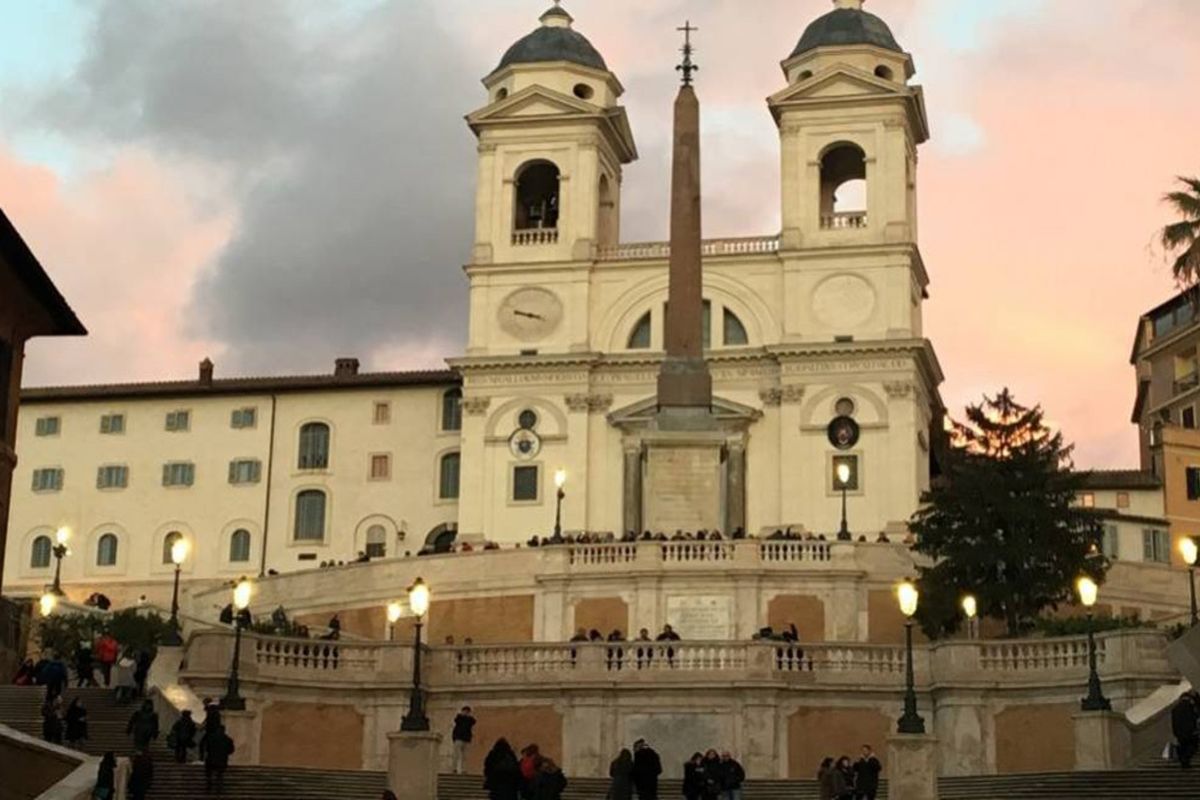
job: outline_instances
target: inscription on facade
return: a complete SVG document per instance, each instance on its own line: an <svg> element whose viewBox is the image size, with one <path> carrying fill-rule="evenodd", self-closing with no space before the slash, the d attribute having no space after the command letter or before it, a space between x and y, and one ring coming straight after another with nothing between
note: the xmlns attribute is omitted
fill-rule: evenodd
<svg viewBox="0 0 1200 800"><path fill-rule="evenodd" d="M652 531L673 532L677 530L695 531L703 529L712 530L721 528L721 478L720 449L716 446L686 446L650 445L647 454L647 471L644 498L646 509L644 518L646 527Z"/></svg>
<svg viewBox="0 0 1200 800"><path fill-rule="evenodd" d="M734 638L732 598L728 596L713 595L695 596L686 596L668 596L667 601L667 621L685 639L691 641L724 641Z"/></svg>

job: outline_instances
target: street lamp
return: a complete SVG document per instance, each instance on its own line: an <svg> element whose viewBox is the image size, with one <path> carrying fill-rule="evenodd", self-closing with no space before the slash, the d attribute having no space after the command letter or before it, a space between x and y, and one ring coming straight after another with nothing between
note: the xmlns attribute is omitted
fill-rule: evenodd
<svg viewBox="0 0 1200 800"><path fill-rule="evenodd" d="M56 561L55 573L52 587L50 591L56 596L61 597L65 595L61 587L61 567L63 558L70 553L67 544L70 537L70 529L64 526L57 529L55 536L57 544L51 549Z"/></svg>
<svg viewBox="0 0 1200 800"><path fill-rule="evenodd" d="M1077 579L1076 587L1082 604L1087 610L1088 663L1089 669L1087 696L1081 700L1081 710L1086 711L1111 711L1111 702L1103 696L1101 685L1097 670L1097 661L1092 609L1096 602L1098 594L1098 586L1094 580L1086 576Z"/></svg>
<svg viewBox="0 0 1200 800"><path fill-rule="evenodd" d="M565 485L567 478L567 473L565 469L559 469L555 471L554 479L557 490L556 499L556 512L554 530L553 536L555 540L560 540L562 535L561 520L561 516L562 504L565 497Z"/></svg>
<svg viewBox="0 0 1200 800"><path fill-rule="evenodd" d="M54 611L58 602L58 596L51 592L47 592L40 597L39 602L39 608L40 612L43 617L49 617Z"/></svg>
<svg viewBox="0 0 1200 800"><path fill-rule="evenodd" d="M972 595L968 594L962 598L962 607L968 622L968 637L972 639L978 638L977 622L978 608L976 598Z"/></svg>
<svg viewBox="0 0 1200 800"><path fill-rule="evenodd" d="M171 546L170 553L171 560L175 567L171 612L169 623L169 630L162 640L162 644L168 646L179 646L183 644L178 616L179 608L179 590L182 565L189 553L190 547L187 539L180 537L175 540Z"/></svg>
<svg viewBox="0 0 1200 800"><path fill-rule="evenodd" d="M923 718L917 713L917 702L914 677L912 639L913 617L917 611L919 596L918 588L910 581L905 581L899 585L897 592L901 611L905 617L906 647L906 690L904 700L904 712L898 723L898 733L903 734L911 734L922 735L926 732Z"/></svg>
<svg viewBox="0 0 1200 800"><path fill-rule="evenodd" d="M221 701L221 707L226 710L241 711L245 710L245 700L240 694L239 673L240 650L242 630L249 622L248 607L250 603L253 584L243 576L234 587L233 596L235 635L235 646L232 659L226 694Z"/></svg>
<svg viewBox="0 0 1200 800"><path fill-rule="evenodd" d="M430 723L425 711L423 694L421 688L421 633L424 616L428 610L430 602L430 592L428 586L419 576L407 590L409 604L415 618L415 629L413 663L413 684L410 694L410 707L408 713L402 718L400 730L407 732L426 732L430 730Z"/></svg>
<svg viewBox="0 0 1200 800"><path fill-rule="evenodd" d="M842 462L837 465L836 470L836 476L841 489L842 498L841 521L839 532L837 537L839 541L850 541L852 538L848 527L847 514L847 493L852 474L851 468L848 463Z"/></svg>
<svg viewBox="0 0 1200 800"><path fill-rule="evenodd" d="M1179 549L1184 561L1188 566L1188 575L1190 594L1191 625L1196 626L1198 619L1197 598L1195 584L1195 568L1200 551L1200 547L1194 538L1189 536L1180 539Z"/></svg>
<svg viewBox="0 0 1200 800"><path fill-rule="evenodd" d="M394 627L401 617L403 612L400 602L390 602L387 607L387 618L389 625L389 641L394 641Z"/></svg>

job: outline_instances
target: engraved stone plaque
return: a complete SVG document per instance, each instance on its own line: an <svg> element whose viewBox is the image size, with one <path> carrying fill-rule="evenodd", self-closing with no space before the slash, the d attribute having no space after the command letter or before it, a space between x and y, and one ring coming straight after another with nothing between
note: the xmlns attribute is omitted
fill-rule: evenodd
<svg viewBox="0 0 1200 800"><path fill-rule="evenodd" d="M722 529L722 501L720 447L712 444L655 444L649 445L647 453L647 468L644 495L645 508L644 527L654 532L672 533L677 530L689 531Z"/></svg>
<svg viewBox="0 0 1200 800"><path fill-rule="evenodd" d="M667 597L667 621L684 640L695 641L723 641L732 639L734 632L732 598L725 595L677 595Z"/></svg>

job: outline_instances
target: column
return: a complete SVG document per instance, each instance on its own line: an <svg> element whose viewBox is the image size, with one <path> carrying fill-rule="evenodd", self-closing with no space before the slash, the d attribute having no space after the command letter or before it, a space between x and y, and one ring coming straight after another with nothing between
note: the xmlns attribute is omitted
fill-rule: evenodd
<svg viewBox="0 0 1200 800"><path fill-rule="evenodd" d="M627 531L641 532L642 528L642 445L640 441L625 441L624 446L623 520L623 533Z"/></svg>
<svg viewBox="0 0 1200 800"><path fill-rule="evenodd" d="M745 481L746 453L744 441L738 440L727 445L727 484L726 491L727 505L725 517L725 533L728 535L737 529L746 527L746 490Z"/></svg>
<svg viewBox="0 0 1200 800"><path fill-rule="evenodd" d="M888 784L888 797L892 800L937 800L938 756L938 740L934 735L890 735L885 767Z"/></svg>
<svg viewBox="0 0 1200 800"><path fill-rule="evenodd" d="M430 732L393 732L388 734L389 746L388 781L389 788L399 797L405 800L437 800L438 754L442 735Z"/></svg>

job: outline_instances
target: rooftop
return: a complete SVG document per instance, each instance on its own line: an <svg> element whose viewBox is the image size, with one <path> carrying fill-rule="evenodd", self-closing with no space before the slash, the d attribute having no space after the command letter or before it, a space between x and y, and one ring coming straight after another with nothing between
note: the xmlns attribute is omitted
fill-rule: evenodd
<svg viewBox="0 0 1200 800"><path fill-rule="evenodd" d="M1091 490L1159 489L1162 485L1161 480L1151 472L1134 469L1125 469L1121 470L1096 470L1088 472L1083 488Z"/></svg>

